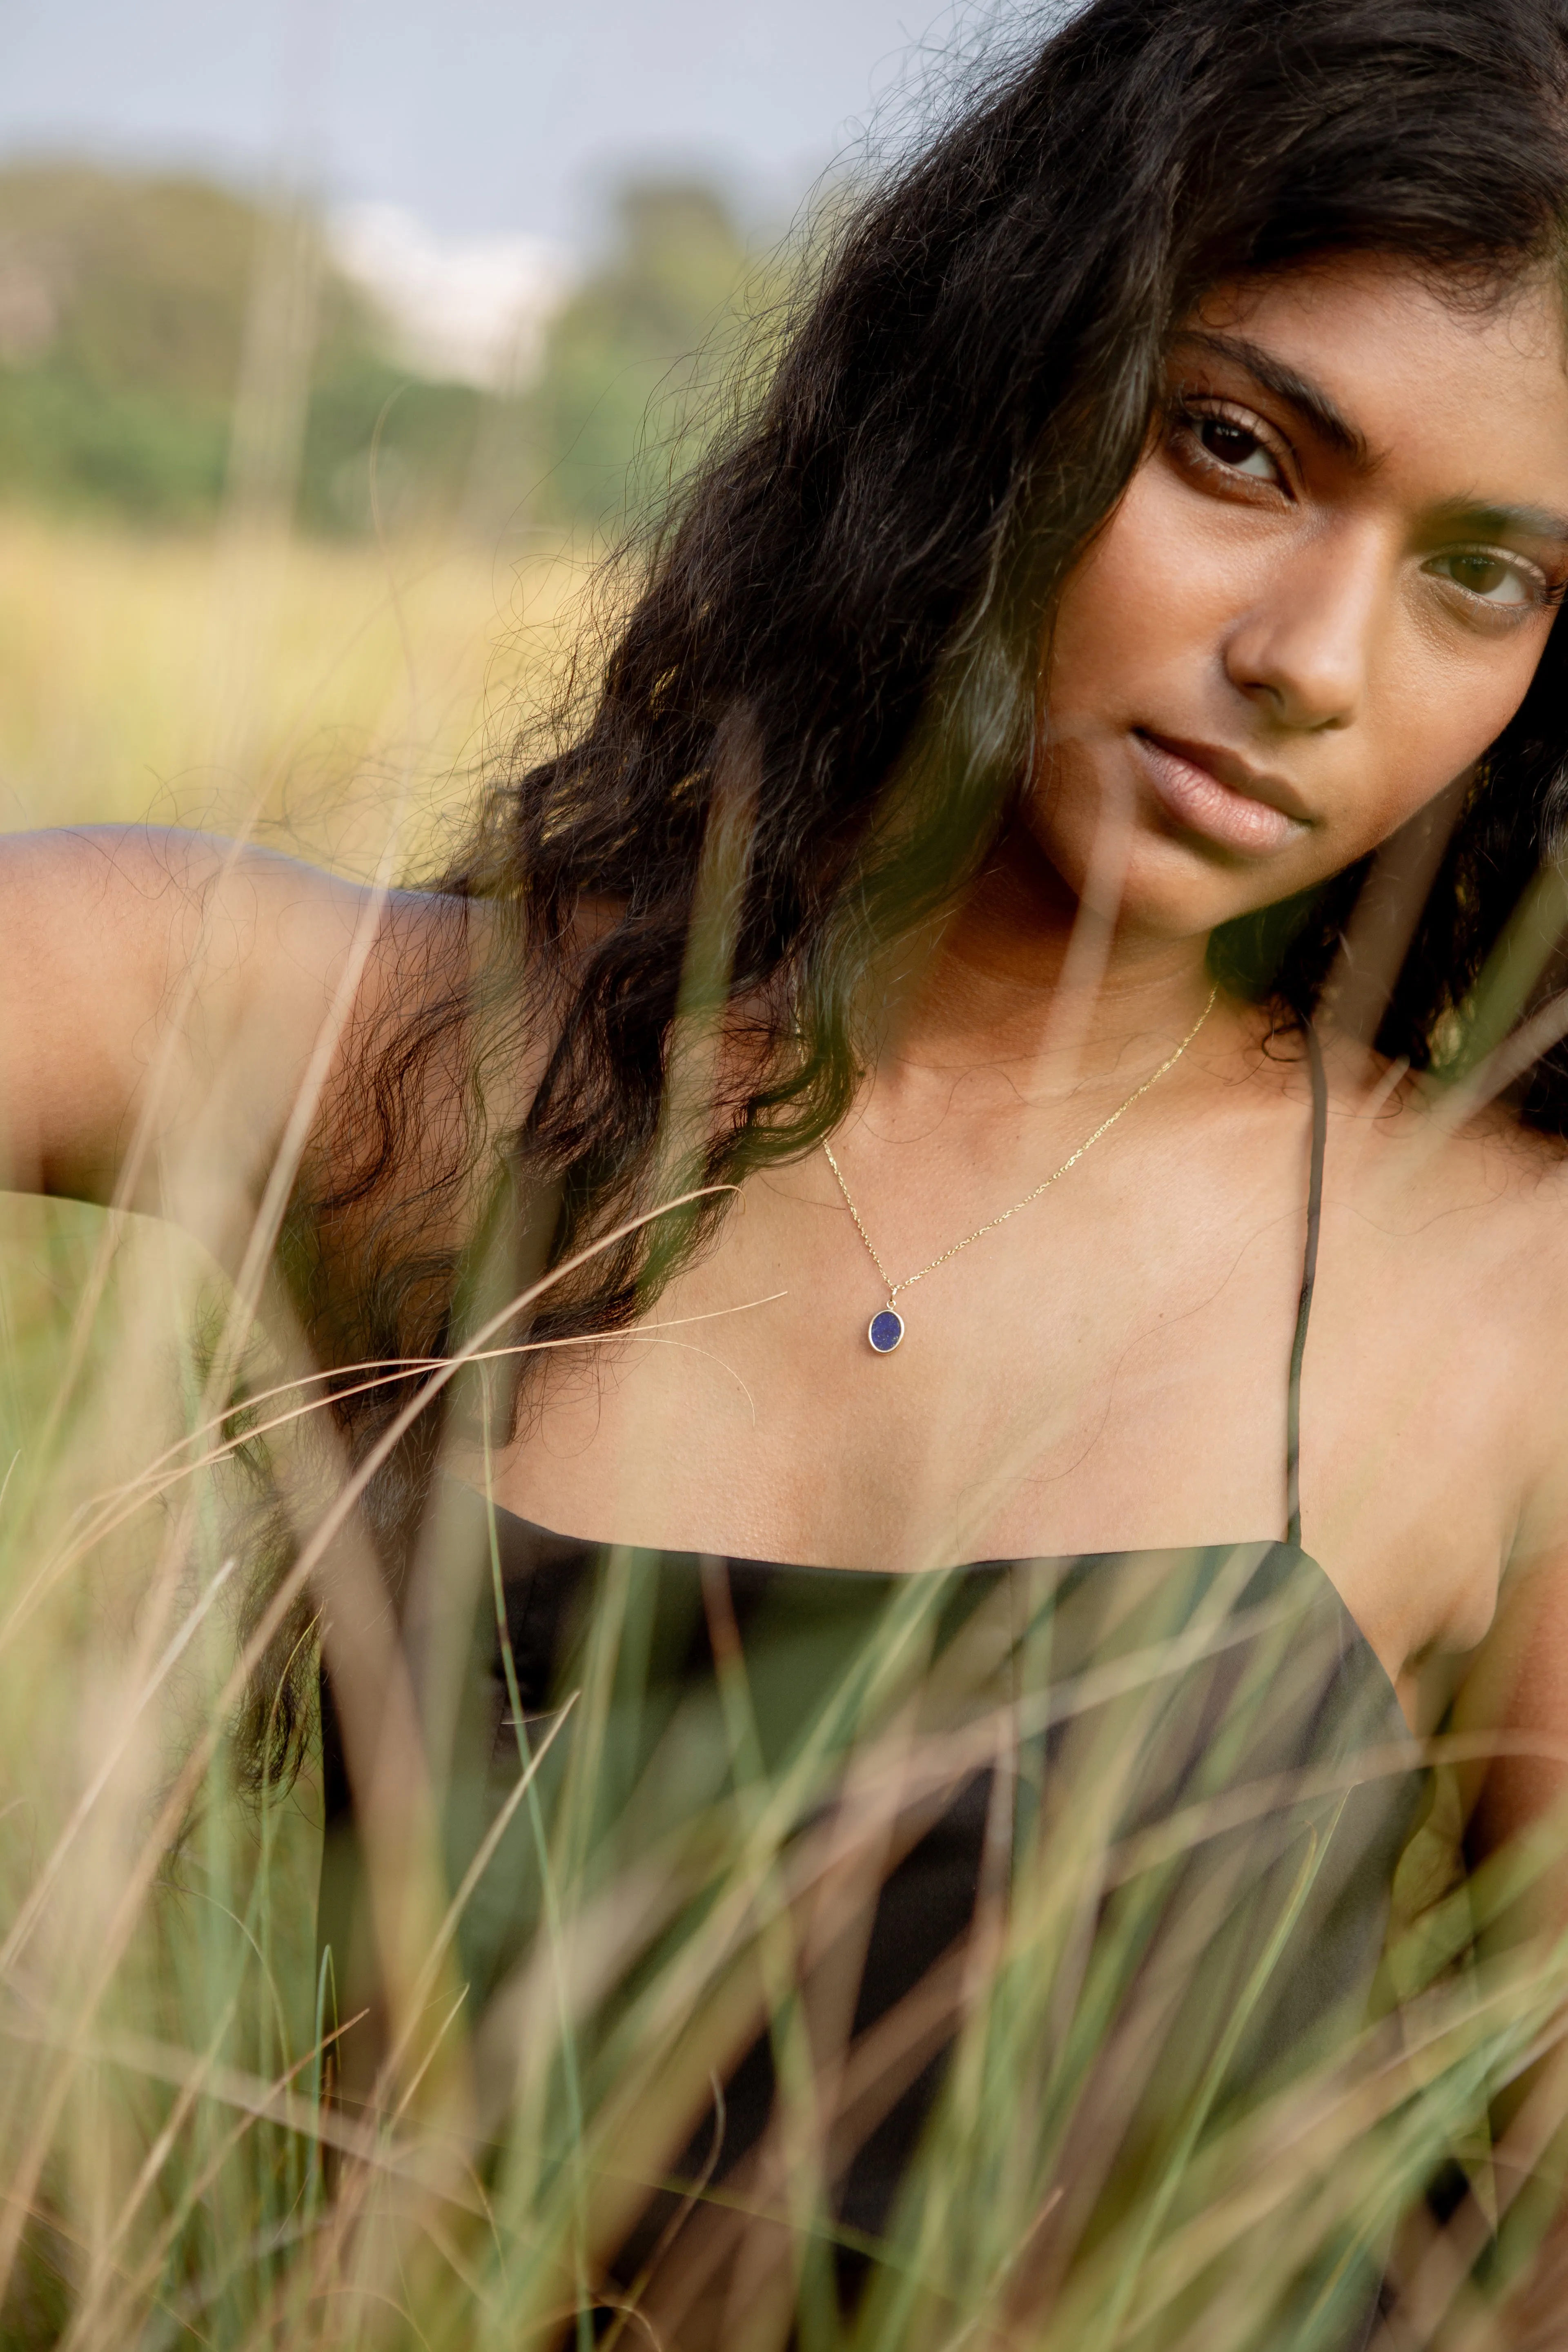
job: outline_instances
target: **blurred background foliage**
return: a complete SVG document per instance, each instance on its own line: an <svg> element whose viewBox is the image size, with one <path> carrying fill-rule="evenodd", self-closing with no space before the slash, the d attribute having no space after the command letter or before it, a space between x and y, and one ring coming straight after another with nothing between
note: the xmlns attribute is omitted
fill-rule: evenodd
<svg viewBox="0 0 1568 2352"><path fill-rule="evenodd" d="M372 449L382 519L404 529L452 530L493 545L518 529L613 527L631 504L650 497L698 452L718 382L752 311L767 312L783 282L776 264L755 264L725 197L698 182L633 183L618 192L606 246L550 320L530 380L491 390L411 371L375 299L343 275L321 226L192 177L132 176L91 165L51 163L0 170L0 501L145 526L197 526L218 513L231 481L235 419L247 364L266 363L268 320L259 300L269 242L290 239L289 269L310 293L294 521L310 534L352 538L372 530Z"/></svg>
<svg viewBox="0 0 1568 2352"><path fill-rule="evenodd" d="M731 203L693 175L626 180L612 196L596 241L468 374L449 346L411 347L407 318L345 242L342 218L192 177L57 159L0 167L0 826L143 819L261 832L346 870L373 871L392 830L404 870L425 870L432 838L470 804L475 776L552 697L597 548L643 514L697 455L745 355L765 363L789 273L778 257L750 246Z"/></svg>
<svg viewBox="0 0 1568 2352"><path fill-rule="evenodd" d="M699 184L655 184L626 187L615 208L616 232L609 255L559 312L545 337L542 371L524 408L523 429L544 462L536 494L541 511L565 519L596 519L615 513L619 499L654 499L699 456L725 380L738 362L765 361L770 326L785 285L779 259L750 264L733 217L721 195Z"/></svg>

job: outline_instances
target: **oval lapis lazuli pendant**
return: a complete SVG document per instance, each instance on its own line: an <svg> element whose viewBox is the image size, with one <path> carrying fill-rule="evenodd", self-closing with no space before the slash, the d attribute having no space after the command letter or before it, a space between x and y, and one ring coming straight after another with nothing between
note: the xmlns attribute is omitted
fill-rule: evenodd
<svg viewBox="0 0 1568 2352"><path fill-rule="evenodd" d="M904 1319L889 1306L881 1310L872 1318L868 1328L868 1337L871 1349L879 1355L885 1355L894 1350L902 1340L905 1331Z"/></svg>

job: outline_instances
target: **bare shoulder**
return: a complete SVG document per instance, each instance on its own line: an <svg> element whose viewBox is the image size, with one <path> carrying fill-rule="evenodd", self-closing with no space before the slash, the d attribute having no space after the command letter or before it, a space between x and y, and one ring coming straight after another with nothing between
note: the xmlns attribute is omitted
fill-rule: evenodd
<svg viewBox="0 0 1568 2352"><path fill-rule="evenodd" d="M321 1082L365 991L389 997L419 945L463 929L449 900L375 891L274 851L198 833L137 827L62 830L12 836L0 845L0 981L10 1016L0 1034L0 1085L5 1110L6 1184L105 1199L116 1192L134 1139L225 1135L234 1167L255 1174L306 1087Z"/></svg>
<svg viewBox="0 0 1568 2352"><path fill-rule="evenodd" d="M1470 1244L1479 1277L1473 1288L1478 1326L1496 1329L1500 1358L1510 1367L1520 1465L1519 1503L1510 1555L1513 1567L1555 1560L1554 1582L1568 1579L1568 1140L1526 1128L1500 1107L1473 1120L1465 1143L1476 1164L1475 1191L1486 1183L1486 1217L1468 1221L1490 1230Z"/></svg>
<svg viewBox="0 0 1568 2352"><path fill-rule="evenodd" d="M108 982L130 991L135 1007L145 1013L166 1006L170 990L182 976L205 990L262 987L293 971L321 977L342 953L371 894L296 858L218 836L173 828L94 827L11 835L0 849L5 918L15 979L46 981L66 1002L76 1003ZM111 1015L113 1004L102 1000L95 1009Z"/></svg>
<svg viewBox="0 0 1568 2352"><path fill-rule="evenodd" d="M1371 1063L1365 1055L1330 1044L1326 1055L1330 1093L1324 1206L1338 1262L1394 1331L1420 1334L1422 1345L1531 1391L1517 1406L1521 1416L1561 1385L1563 1426L1568 1429L1568 1140L1525 1126L1508 1102L1477 1100L1464 1087Z"/></svg>
<svg viewBox="0 0 1568 2352"><path fill-rule="evenodd" d="M1331 1155L1340 1159L1343 1178L1394 1213L1398 1203L1411 1222L1441 1221L1452 1228L1446 1239L1458 1243L1461 1233L1484 1248L1483 1236L1496 1236L1500 1246L1516 1246L1531 1236L1568 1250L1568 1139L1531 1128L1506 1102L1477 1100L1464 1089L1332 1047L1328 1057Z"/></svg>
<svg viewBox="0 0 1568 2352"><path fill-rule="evenodd" d="M1508 1457L1521 1530L1536 1517L1550 1524L1556 1543L1568 1528L1568 1139L1526 1127L1508 1103L1468 1101L1459 1087L1384 1075L1358 1084L1342 1065L1333 1094L1330 1154L1340 1165L1332 1186L1369 1278L1383 1259L1394 1280L1387 1294L1373 1288L1389 1315L1405 1315L1444 1387L1468 1398L1474 1421L1492 1423L1497 1454Z"/></svg>

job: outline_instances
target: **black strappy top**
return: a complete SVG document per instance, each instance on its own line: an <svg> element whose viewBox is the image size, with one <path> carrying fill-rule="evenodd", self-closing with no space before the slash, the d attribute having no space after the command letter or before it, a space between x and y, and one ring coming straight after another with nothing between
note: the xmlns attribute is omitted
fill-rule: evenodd
<svg viewBox="0 0 1568 2352"><path fill-rule="evenodd" d="M616 2105L617 2050L661 1953L680 1932L712 1944L689 1995L712 2033L694 2076L662 2095L679 2128L663 2147L626 2124L615 2144L644 2188L626 2189L603 2268L616 2294L662 2265L668 2342L722 2342L745 2212L802 2217L777 2089L781 2071L838 2053L799 2292L826 2260L833 2295L895 2299L934 2268L957 2307L991 2290L972 2273L997 2238L1028 2250L1003 2295L1037 2273L1040 2293L1069 2299L1109 2264L1145 2281L1235 2167L1267 2161L1258 2117L1364 2022L1395 1868L1420 1790L1393 1687L1329 1579L1300 1548L1300 1390L1316 1268L1327 1112L1321 1053L1308 1030L1313 1102L1305 1259L1289 1372L1286 1540L980 1564L907 1575L603 1547L547 1532L447 1480L436 1506L442 1555L468 1559L473 1677L455 1736L447 1835L455 1885L548 1729L559 1731L467 1904L460 1948L480 2053L510 2082L520 1956L539 1952L550 1875L570 1844L579 1883L605 1904L594 1964L604 1969L582 2096ZM1280 2326L1309 2308L1359 2342L1375 2294L1376 2253L1339 2233L1274 2284ZM327 1705L329 1808L321 1924L342 1979L355 1934L351 1804ZM775 1864L740 1901L712 1848L718 1816L733 1827L769 1819ZM624 1880L648 1916L628 1929L610 1895ZM1149 2346L1183 2334L1175 2288ZM773 1942L743 1954L771 1899ZM771 2027L755 1978L773 1970Z"/></svg>

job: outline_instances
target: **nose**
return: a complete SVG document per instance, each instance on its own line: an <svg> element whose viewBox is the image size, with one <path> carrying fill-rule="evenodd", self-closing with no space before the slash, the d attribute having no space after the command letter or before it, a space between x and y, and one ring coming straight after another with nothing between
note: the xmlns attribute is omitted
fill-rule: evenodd
<svg viewBox="0 0 1568 2352"><path fill-rule="evenodd" d="M1267 705L1276 722L1294 730L1318 732L1351 725L1364 700L1372 645L1387 571L1382 551L1370 535L1358 544L1351 533L1329 530L1282 560L1260 597L1234 624L1224 647L1225 668L1231 684L1252 701Z"/></svg>

